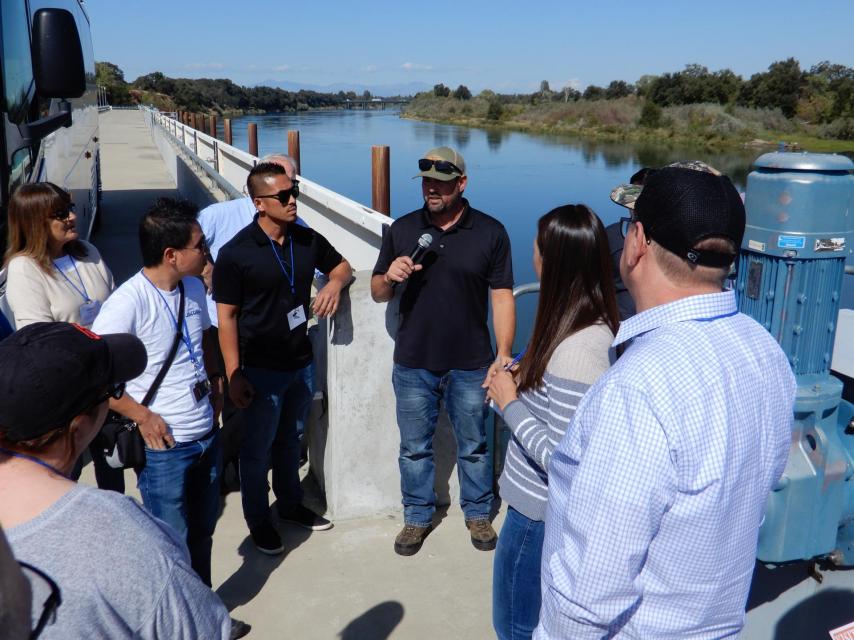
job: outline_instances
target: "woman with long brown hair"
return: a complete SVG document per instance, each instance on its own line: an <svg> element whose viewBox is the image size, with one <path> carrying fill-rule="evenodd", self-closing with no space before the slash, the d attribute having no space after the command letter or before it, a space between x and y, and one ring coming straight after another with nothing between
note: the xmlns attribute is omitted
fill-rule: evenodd
<svg viewBox="0 0 854 640"><path fill-rule="evenodd" d="M619 323L606 232L598 216L586 206L578 204L560 206L540 218L534 248L534 266L541 285L533 334L514 378L509 371L499 371L489 381L488 394L512 432L500 485L502 499L509 505L496 550L493 579L493 624L500 640L530 638L538 622L540 605L540 568L548 483L547 472L550 457L564 433L585 390L609 367L609 350Z"/></svg>
<svg viewBox="0 0 854 640"><path fill-rule="evenodd" d="M7 300L14 317L14 324L18 330L35 322L54 321L71 322L90 328L102 304L114 289L113 277L95 247L79 238L73 204L70 194L52 182L22 184L11 195L8 211L8 240L5 262L7 270ZM109 468L97 446L90 449L95 466L97 482L100 488L124 492L123 471ZM77 466L73 475L77 477L81 468Z"/></svg>

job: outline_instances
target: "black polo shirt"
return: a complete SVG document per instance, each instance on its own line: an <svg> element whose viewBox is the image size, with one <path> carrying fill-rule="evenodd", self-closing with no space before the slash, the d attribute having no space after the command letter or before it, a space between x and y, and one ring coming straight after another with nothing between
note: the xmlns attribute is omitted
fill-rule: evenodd
<svg viewBox="0 0 854 640"><path fill-rule="evenodd" d="M456 224L445 231L432 224L429 212L424 208L412 212L394 221L384 236L374 275L384 274L397 256L410 255L422 233L431 233L433 240L421 263L424 267L396 289L402 295L400 306L400 324L395 343L394 362L407 367L443 371L451 369L471 370L488 365L494 358L487 322L489 289L509 289L513 287L512 263L509 237L502 224L491 216L471 208L464 199L465 210Z"/></svg>
<svg viewBox="0 0 854 640"><path fill-rule="evenodd" d="M342 261L342 257L323 236L311 229L293 224L288 226L287 233L282 245L272 242L258 224L256 219L240 231L219 250L213 273L213 297L216 302L239 306L240 310L238 319L239 341L242 365L275 370L294 370L308 365L312 358L312 348L307 336L307 321L290 330L287 314L300 305L308 319L311 288L315 269L327 274ZM288 276L294 268L294 293ZM291 258L291 239L293 248L293 264Z"/></svg>

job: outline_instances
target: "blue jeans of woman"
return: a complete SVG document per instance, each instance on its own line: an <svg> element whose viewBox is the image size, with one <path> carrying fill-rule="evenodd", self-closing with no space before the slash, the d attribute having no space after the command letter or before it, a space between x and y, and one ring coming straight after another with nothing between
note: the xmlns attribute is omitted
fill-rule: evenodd
<svg viewBox="0 0 854 640"><path fill-rule="evenodd" d="M244 374L254 388L255 394L249 407L242 410L244 424L239 457L241 492L244 516L250 530L268 520L270 516L268 493L267 472L272 466L272 485L279 511L283 512L300 504L303 496L299 476L300 448L297 425L306 398L311 396L304 369L282 371L245 367Z"/></svg>
<svg viewBox="0 0 854 640"><path fill-rule="evenodd" d="M394 364L393 383L396 399L396 409L401 438L399 459L405 523L419 526L427 526L431 524L436 502L433 441L441 400L444 400L453 429L457 446L457 462L460 490L460 501L466 520L488 519L493 499L493 467L486 440L486 419L488 411L482 386L488 367L472 370L451 370L440 372L409 368Z"/></svg>
<svg viewBox="0 0 854 640"><path fill-rule="evenodd" d="M138 478L138 485L145 507L151 514L170 525L187 543L192 567L206 585L211 586L211 557L212 539L219 511L219 478L221 470L221 454L219 428L215 426L210 432L198 440L187 442L178 442L170 449L157 450L146 448L146 464Z"/></svg>
<svg viewBox="0 0 854 640"><path fill-rule="evenodd" d="M530 640L538 622L541 602L540 582L542 549L544 537L544 522L531 520L509 506L499 537L494 558L493 583L493 625L499 640Z"/></svg>

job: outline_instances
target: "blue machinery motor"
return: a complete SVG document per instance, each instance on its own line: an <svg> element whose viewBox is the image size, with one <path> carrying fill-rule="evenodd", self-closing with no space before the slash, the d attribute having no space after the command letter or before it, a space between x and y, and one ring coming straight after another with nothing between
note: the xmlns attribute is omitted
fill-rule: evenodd
<svg viewBox="0 0 854 640"><path fill-rule="evenodd" d="M739 309L762 324L775 337L787 355L798 381L791 449L783 477L770 496L759 536L758 560L769 563L826 558L839 565L854 565L854 406L842 399L843 382L829 374L846 261L854 241L854 163L844 156L794 153L769 153L758 158L748 178L746 195L747 225L741 251L736 282Z"/></svg>

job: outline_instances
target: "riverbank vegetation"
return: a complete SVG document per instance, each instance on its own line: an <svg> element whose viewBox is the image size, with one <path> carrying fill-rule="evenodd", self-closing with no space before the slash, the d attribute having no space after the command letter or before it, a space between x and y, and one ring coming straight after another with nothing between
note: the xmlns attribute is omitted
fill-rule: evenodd
<svg viewBox="0 0 854 640"><path fill-rule="evenodd" d="M371 99L370 94L358 96L353 92L324 93L309 91L292 92L277 88L263 86L255 87L243 87L227 79L199 79L171 78L160 72L155 72L139 77L131 83L126 82L122 70L110 62L97 62L96 67L98 85L106 87L109 104L115 105L148 104L164 111L182 110L208 114L229 115L272 112L301 111L310 109L337 108L348 99Z"/></svg>
<svg viewBox="0 0 854 640"><path fill-rule="evenodd" d="M798 62L792 58L771 64L766 72L755 74L746 81L729 70L711 72L701 65L688 65L683 71L643 77L634 85L618 79L606 87L588 86L583 93L569 86L554 92L544 80L538 92L530 94L499 94L486 90L475 96L463 85L454 90L439 84L430 92L418 94L403 110L404 117L472 126L495 127L550 134L567 134L609 140L650 141L661 140L714 147L763 145L784 142L790 147L821 151L854 151L854 69L824 61L803 72Z"/></svg>

